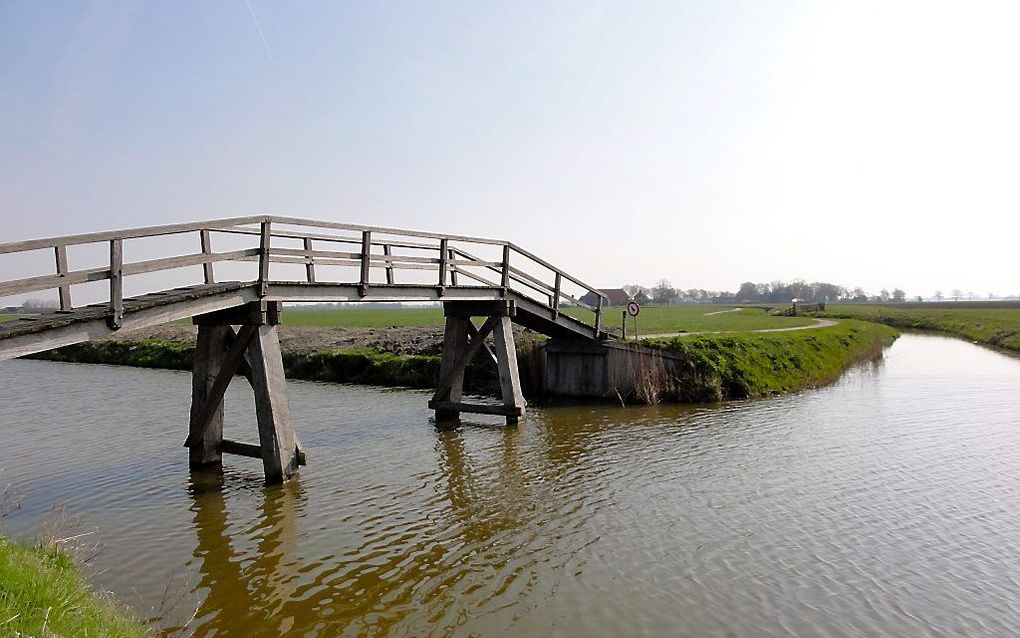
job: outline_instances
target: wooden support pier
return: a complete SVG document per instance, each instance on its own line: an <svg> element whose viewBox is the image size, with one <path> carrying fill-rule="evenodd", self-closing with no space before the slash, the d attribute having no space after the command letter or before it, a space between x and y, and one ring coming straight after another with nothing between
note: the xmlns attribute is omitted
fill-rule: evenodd
<svg viewBox="0 0 1020 638"><path fill-rule="evenodd" d="M509 241L264 215L81 234L0 244L0 255L42 253L50 271L0 281L0 299L51 290L60 310L0 323L0 360L106 337L119 332L190 318L198 327L192 386L193 393L187 446L191 466L221 464L223 453L262 458L267 483L283 482L304 464L304 454L294 428L287 398L277 327L284 302L443 302L447 322L439 385L429 404L439 423L458 419L461 413L496 414L515 424L525 413L513 334L514 323L557 339L601 342L609 337L601 328L602 292ZM230 381L242 374L253 389L258 424L258 444L223 439L223 396ZM499 404L466 403L463 398L465 368L483 351L498 366L501 394ZM132 276L161 272L180 272L195 267L195 281L190 285L125 297ZM86 245L101 246L109 260L105 265L75 268L67 249ZM255 263L251 277L241 281L219 281L213 268L217 262ZM193 241L190 252L159 256L137 239L176 238L178 249ZM90 305L72 304L90 282L108 281L108 293ZM301 276L279 277L274 265L297 265ZM562 311L567 306L592 313L589 319ZM327 272L346 272L343 280L327 280ZM598 297L595 306L580 301L589 292ZM217 243L229 239L229 247L217 250ZM479 329L471 318L485 318Z"/></svg>
<svg viewBox="0 0 1020 638"><path fill-rule="evenodd" d="M444 302L446 324L438 387L429 403L429 408L434 410L437 423L457 421L462 413L496 414L505 416L508 424L516 424L524 414L526 403L522 392L511 320L517 314L514 301L500 301ZM501 392L501 405L464 403L462 397L465 371L468 364L483 350L496 361L498 369ZM476 330L471 317L486 317L482 327ZM491 351L485 341L491 333L495 349Z"/></svg>

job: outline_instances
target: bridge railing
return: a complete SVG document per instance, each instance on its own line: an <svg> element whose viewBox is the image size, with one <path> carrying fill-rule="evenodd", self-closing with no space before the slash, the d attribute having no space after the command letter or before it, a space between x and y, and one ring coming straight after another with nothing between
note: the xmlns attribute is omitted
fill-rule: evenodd
<svg viewBox="0 0 1020 638"><path fill-rule="evenodd" d="M271 263L303 267L302 274L278 277L275 268L272 280L321 284L356 284L362 296L368 295L372 285L434 287L440 297L449 288L476 286L512 290L546 307L554 319L567 304L589 311L596 331L600 328L604 296L600 291L509 241L275 216L250 216L31 240L0 244L0 255L51 250L54 267L49 274L0 282L0 298L47 290L57 290L60 311L73 311L71 285L108 280L108 323L118 328L123 318L124 277L201 265L203 284L216 282L216 262L257 262L259 271L254 279L263 295L269 290ZM185 236L196 242L197 252L125 262L124 241L165 236ZM68 246L108 244L109 260L105 266L73 269L68 258ZM242 240L227 250L214 251L213 243L228 235ZM340 272L343 278L322 278L325 268ZM580 300L583 295L596 300L593 305Z"/></svg>

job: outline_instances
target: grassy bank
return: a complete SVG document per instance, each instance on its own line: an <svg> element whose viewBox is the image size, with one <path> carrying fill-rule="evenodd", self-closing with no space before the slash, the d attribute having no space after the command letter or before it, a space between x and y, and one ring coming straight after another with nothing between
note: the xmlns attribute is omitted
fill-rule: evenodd
<svg viewBox="0 0 1020 638"><path fill-rule="evenodd" d="M682 357L681 362L673 368L671 385L658 390L666 401L705 402L765 396L825 385L834 381L853 364L873 359L897 337L896 331L886 326L861 321L847 320L835 326L804 331L759 334L701 335L648 340L647 345Z"/></svg>
<svg viewBox="0 0 1020 638"><path fill-rule="evenodd" d="M843 321L835 326L795 332L706 334L648 340L651 347L681 355L683 363L659 374L655 392L646 395L649 402L707 402L768 395L822 385L833 381L853 363L876 356L897 334L889 327L859 321ZM439 376L440 357L436 355L399 355L366 348L283 352L285 376L294 379L417 388L434 388ZM35 358L68 362L97 363L183 370L191 370L194 348L190 342L161 339L113 340L87 342L31 356ZM524 393L530 399L541 398L539 352L534 341L518 343L518 359ZM494 364L479 357L468 369L465 391L475 394L496 394L499 384Z"/></svg>
<svg viewBox="0 0 1020 638"><path fill-rule="evenodd" d="M0 635L7 636L44 637L71 636L83 638L102 637L139 637L149 635L141 623L118 608L114 603L98 593L92 588L75 563L68 555L56 548L43 545L23 546L0 536Z"/></svg>
<svg viewBox="0 0 1020 638"><path fill-rule="evenodd" d="M933 331L963 338L989 346L1020 352L1020 308L945 307L945 303L939 307L928 307L918 304L901 307L874 305L841 304L829 306L823 316L839 318L852 318L876 322L900 328Z"/></svg>

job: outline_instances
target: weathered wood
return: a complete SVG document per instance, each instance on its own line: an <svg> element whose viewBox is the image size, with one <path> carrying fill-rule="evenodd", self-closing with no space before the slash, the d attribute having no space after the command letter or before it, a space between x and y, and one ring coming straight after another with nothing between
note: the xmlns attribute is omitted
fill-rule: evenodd
<svg viewBox="0 0 1020 638"><path fill-rule="evenodd" d="M483 347L489 358L494 365L499 365L494 352L490 346L485 342L485 338L481 336L479 330L475 327L473 323L469 321L467 324L469 337L473 344L476 340L481 342Z"/></svg>
<svg viewBox="0 0 1020 638"><path fill-rule="evenodd" d="M372 244L370 231L366 230L362 232L362 244L360 272L359 292L361 296L367 295L370 283L371 249Z"/></svg>
<svg viewBox="0 0 1020 638"><path fill-rule="evenodd" d="M303 244L306 254L307 261L305 265L306 273L306 282L313 283L316 281L314 256L312 255L313 249L312 239L308 237L303 237Z"/></svg>
<svg viewBox="0 0 1020 638"><path fill-rule="evenodd" d="M62 245L55 246L55 256L57 275L62 278L66 278L69 272L66 246ZM60 309L66 311L72 309L72 305L70 291L70 286L65 284L60 286L58 290Z"/></svg>
<svg viewBox="0 0 1020 638"><path fill-rule="evenodd" d="M110 291L109 314L107 322L111 329L118 329L122 327L124 314L123 297L123 243L121 239L112 239L110 243Z"/></svg>
<svg viewBox="0 0 1020 638"><path fill-rule="evenodd" d="M439 275L439 280L438 285L441 292L446 285L447 275L448 268L447 263L449 253L448 244L448 240L444 238L440 240L440 246L439 250L440 254Z"/></svg>
<svg viewBox="0 0 1020 638"><path fill-rule="evenodd" d="M207 257L212 255L210 233L208 229L202 229L200 232L201 250L202 254ZM204 282L207 284L215 283L213 265L212 261L208 260L203 262L203 268Z"/></svg>
<svg viewBox="0 0 1020 638"><path fill-rule="evenodd" d="M523 408L514 406L483 404L474 404L448 401L430 400L428 404L429 409L435 410L437 414L437 422L439 419L438 414L442 413L447 414L471 413L499 415L507 416L508 420L517 418L523 415Z"/></svg>
<svg viewBox="0 0 1020 638"><path fill-rule="evenodd" d="M446 253L447 263L447 267L450 268L450 279L451 285L456 286L458 285L458 273L459 271L456 263L454 260L454 252L451 250L447 250Z"/></svg>
<svg viewBox="0 0 1020 638"><path fill-rule="evenodd" d="M444 316L471 317L487 317L501 315L513 317L516 313L516 305L513 300L501 299L465 301L451 301L443 304Z"/></svg>
<svg viewBox="0 0 1020 638"><path fill-rule="evenodd" d="M501 279L501 286L504 290L509 287L510 277L510 248L509 244L505 244L503 247Z"/></svg>
<svg viewBox="0 0 1020 638"><path fill-rule="evenodd" d="M217 377L223 369L228 349L226 345L228 334L231 330L229 326L221 325L204 325L199 327L193 361L192 399L189 434L186 444L189 449L189 460L192 467L221 463L220 446L223 429L223 405L222 394L219 400L212 403L213 407L208 415L205 414Z"/></svg>
<svg viewBox="0 0 1020 638"><path fill-rule="evenodd" d="M443 392L436 391L432 399L455 403L460 403L463 393L464 368L458 364L469 347L468 328L469 319L460 317L447 317L446 322L443 346L443 351L440 364L440 387L446 386ZM459 416L458 411L437 408L435 417L437 421L456 420Z"/></svg>
<svg viewBox="0 0 1020 638"><path fill-rule="evenodd" d="M192 321L194 325L276 325L280 323L280 302L264 299L206 314L193 316Z"/></svg>
<svg viewBox="0 0 1020 638"><path fill-rule="evenodd" d="M433 398L437 400L449 399L453 395L462 393L464 373L467 365L471 362L482 347L485 339L497 324L499 317L489 317L476 334L476 339L468 340L470 320L458 317L447 317L447 332L451 331L451 321L456 324L453 342L457 347L451 350L451 359L447 359L446 342L444 338L444 351L440 366L440 377Z"/></svg>
<svg viewBox="0 0 1020 638"><path fill-rule="evenodd" d="M299 444L293 428L287 397L281 350L276 326L265 325L254 328L256 334L251 342L249 354L253 377L259 436L266 482L270 484L282 482L297 472Z"/></svg>
<svg viewBox="0 0 1020 638"><path fill-rule="evenodd" d="M594 326L595 338L598 338L601 331L601 320L603 301L603 296L599 296L597 300L597 304L595 312L595 321Z"/></svg>
<svg viewBox="0 0 1020 638"><path fill-rule="evenodd" d="M510 317L498 317L493 332L494 347L497 359L502 399L504 406L520 409L520 413L514 416L508 415L507 419L508 423L516 423L519 416L523 415L526 405L521 386L512 325Z"/></svg>
<svg viewBox="0 0 1020 638"><path fill-rule="evenodd" d="M559 309L561 290L562 277L560 273L557 272L555 276L554 291L551 305L553 309L553 318L556 318L559 314Z"/></svg>
<svg viewBox="0 0 1020 638"><path fill-rule="evenodd" d="M235 455L261 459L262 457L262 451L259 445L248 443L235 441L227 439L223 439L220 444L219 449L221 453L233 454Z"/></svg>
<svg viewBox="0 0 1020 638"><path fill-rule="evenodd" d="M260 297L265 296L268 290L268 286L270 263L271 230L271 222L267 220L262 222L260 228L261 232L260 236L259 257L259 274L258 278L259 294Z"/></svg>
<svg viewBox="0 0 1020 638"><path fill-rule="evenodd" d="M244 326L238 333L235 341L222 357L221 363L215 373L215 378L206 392L200 407L195 411L193 397L193 417L189 434L184 445L190 448L196 444L218 411L222 411L223 396L232 378L238 370L250 343L256 335L258 327L252 326ZM226 339L225 333L221 331L214 331L216 342L222 345ZM203 327L211 328L214 326L199 326L200 332ZM259 380L251 379L257 384Z"/></svg>
<svg viewBox="0 0 1020 638"><path fill-rule="evenodd" d="M384 255L387 259L387 263L385 269L387 285L393 285L395 282L393 264L391 258L391 244L383 244Z"/></svg>

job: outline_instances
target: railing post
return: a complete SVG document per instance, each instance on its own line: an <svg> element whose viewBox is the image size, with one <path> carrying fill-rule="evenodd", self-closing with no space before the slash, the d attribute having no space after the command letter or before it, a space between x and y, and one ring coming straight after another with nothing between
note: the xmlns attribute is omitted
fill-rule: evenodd
<svg viewBox="0 0 1020 638"><path fill-rule="evenodd" d="M370 283L371 235L371 231L362 231L362 238L361 265L359 289L359 295L363 297L367 295Z"/></svg>
<svg viewBox="0 0 1020 638"><path fill-rule="evenodd" d="M306 279L308 283L315 283L316 279L315 274L314 257L310 255L306 254L305 259ZM303 241L304 250L309 254L313 249L312 239L305 237Z"/></svg>
<svg viewBox="0 0 1020 638"><path fill-rule="evenodd" d="M504 296L509 286L510 274L509 266L510 252L510 248L509 244L504 244L503 249L501 281L501 286Z"/></svg>
<svg viewBox="0 0 1020 638"><path fill-rule="evenodd" d="M596 339L598 338L601 331L601 322L603 299L601 295L599 295L597 301L595 315L595 322L594 326Z"/></svg>
<svg viewBox="0 0 1020 638"><path fill-rule="evenodd" d="M388 244L384 244L383 247L384 254L386 258L386 280L388 285L394 285L394 271L392 261L391 246Z"/></svg>
<svg viewBox="0 0 1020 638"><path fill-rule="evenodd" d="M68 274L68 263L66 245L59 245L55 247L56 270L59 277L66 277ZM59 298L60 310L64 311L68 311L72 309L72 305L69 285L63 285L59 287Z"/></svg>
<svg viewBox="0 0 1020 638"><path fill-rule="evenodd" d="M107 318L107 323L110 328L116 330L122 326L123 318L123 250L122 239L117 238L110 241L110 299L109 314Z"/></svg>
<svg viewBox="0 0 1020 638"><path fill-rule="evenodd" d="M450 266L450 281L452 286L458 286L458 269L455 264ZM448 255L449 261L454 261L456 258L454 249L449 249Z"/></svg>
<svg viewBox="0 0 1020 638"><path fill-rule="evenodd" d="M270 257L271 227L271 222L267 220L261 222L260 245L259 270L259 276L258 280L259 286L259 296L262 297L268 295L268 288Z"/></svg>
<svg viewBox="0 0 1020 638"><path fill-rule="evenodd" d="M202 254L207 256L211 254L211 249L210 232L206 229L202 229L200 232ZM204 277L205 284L211 284L215 283L213 265L211 261L206 261L203 263Z"/></svg>
<svg viewBox="0 0 1020 638"><path fill-rule="evenodd" d="M440 253L439 272L439 293L441 297L446 284L448 265L448 240L444 238L440 240L439 253Z"/></svg>
<svg viewBox="0 0 1020 638"><path fill-rule="evenodd" d="M559 307L561 291L561 273L557 272L555 276L554 292L552 301L553 315L554 320L559 317Z"/></svg>

